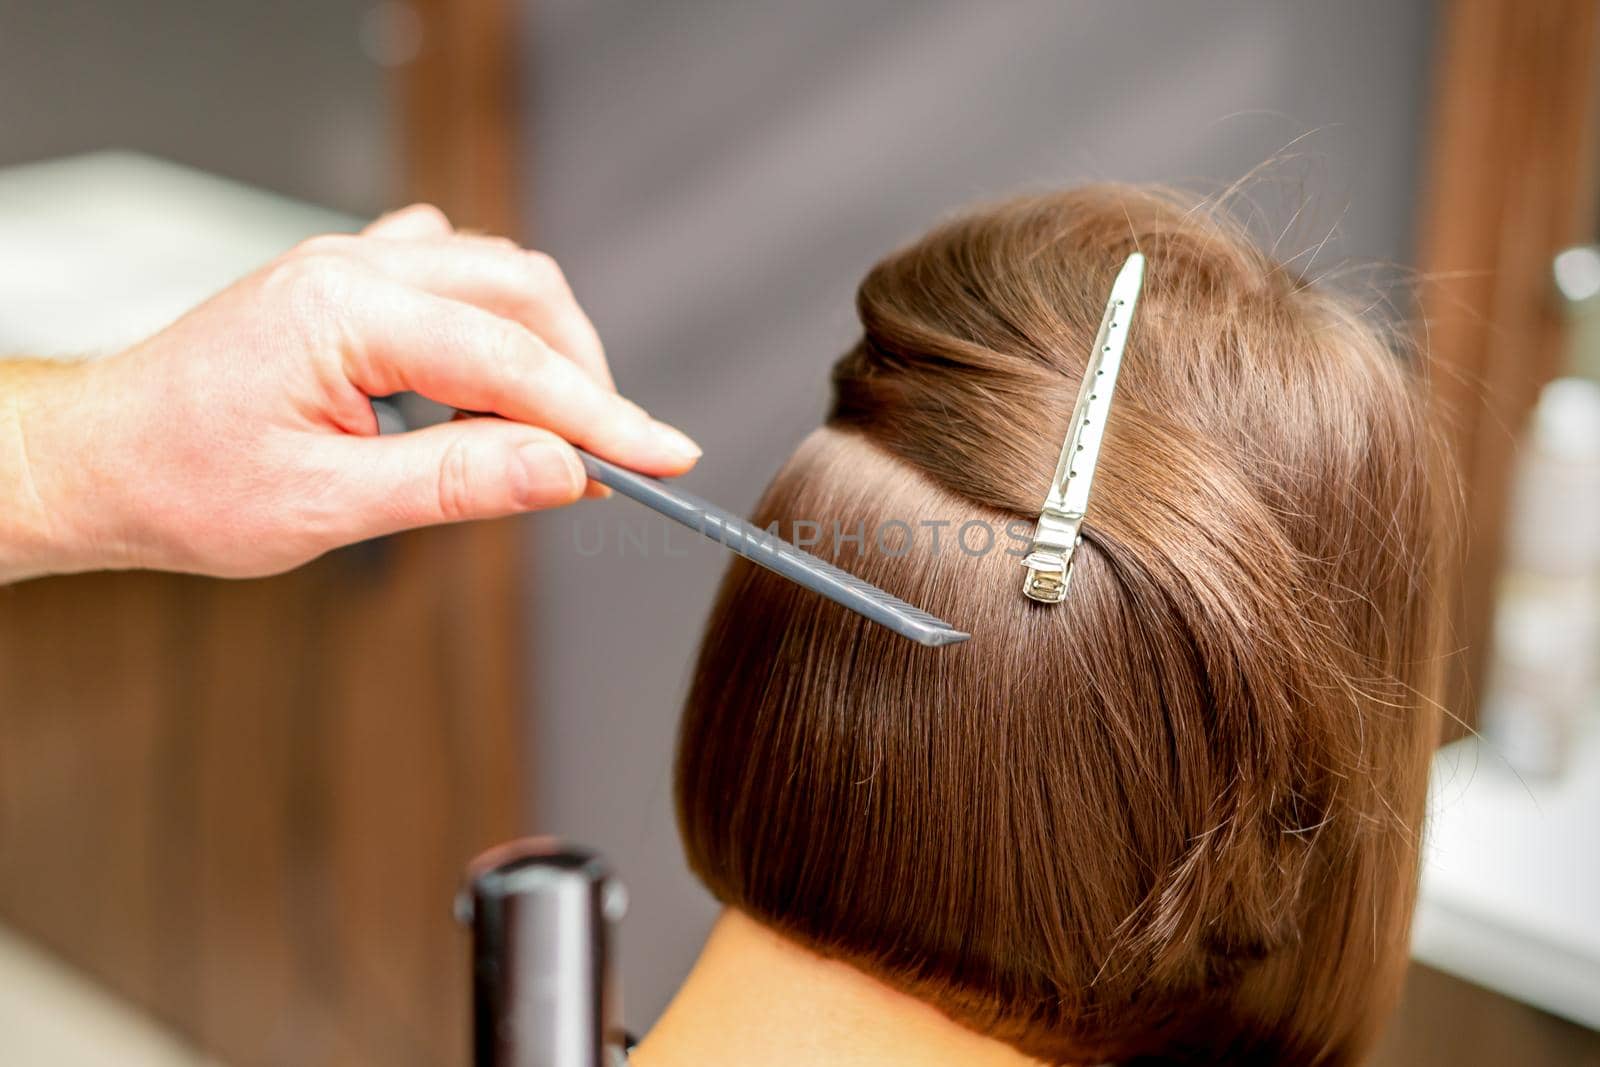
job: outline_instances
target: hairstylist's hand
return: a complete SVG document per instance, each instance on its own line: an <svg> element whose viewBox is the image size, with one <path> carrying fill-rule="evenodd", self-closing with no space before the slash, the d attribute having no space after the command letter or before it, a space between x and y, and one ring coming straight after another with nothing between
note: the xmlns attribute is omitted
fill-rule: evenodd
<svg viewBox="0 0 1600 1067"><path fill-rule="evenodd" d="M665 476L685 471L700 454L694 443L616 394L599 339L552 259L500 239L455 234L438 210L418 205L380 220L361 235L312 238L138 346L110 358L77 364L0 363L0 580L54 571L136 566L241 577L284 571L345 543L412 527L504 515L570 503L584 494L587 482L571 441L632 469ZM455 407L504 416L449 423L381 438L369 398L409 390Z"/></svg>

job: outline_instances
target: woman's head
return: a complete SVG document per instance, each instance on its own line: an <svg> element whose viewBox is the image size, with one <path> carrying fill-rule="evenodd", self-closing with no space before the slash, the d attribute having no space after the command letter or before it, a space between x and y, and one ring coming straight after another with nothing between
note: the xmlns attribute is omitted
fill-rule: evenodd
<svg viewBox="0 0 1600 1067"><path fill-rule="evenodd" d="M755 519L815 536L822 555L973 633L966 645L925 650L742 561L731 570L709 624L680 735L676 789L690 865L720 899L825 955L842 958L975 1028L1049 1060L1346 1062L1362 1051L1392 1000L1404 962L1428 759L1435 738L1439 619L1431 583L1441 554L1436 451L1415 376L1363 317L1260 252L1229 222L1167 194L1123 186L1099 186L1012 201L950 222L872 269L857 298L865 336L836 364L834 412L778 473ZM1021 594L1020 544L1047 491L1111 280L1134 249L1149 260L1066 602L1041 606Z"/></svg>

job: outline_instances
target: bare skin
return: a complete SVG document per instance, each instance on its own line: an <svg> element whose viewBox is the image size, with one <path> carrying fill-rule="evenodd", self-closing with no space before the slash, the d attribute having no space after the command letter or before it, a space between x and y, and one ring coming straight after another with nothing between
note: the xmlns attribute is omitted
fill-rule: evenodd
<svg viewBox="0 0 1600 1067"><path fill-rule="evenodd" d="M493 517L564 505L591 491L571 443L648 474L675 475L694 465L699 447L617 394L600 341L554 261L501 239L457 234L439 210L421 204L380 219L362 234L312 238L133 348L96 361L0 361L0 583L43 574L100 569L147 568L241 577L283 572L343 544L418 526ZM381 437L368 398L410 390L455 407L500 415Z"/></svg>
<svg viewBox="0 0 1600 1067"><path fill-rule="evenodd" d="M739 912L728 909L719 919L693 969L665 1013L631 1056L631 1067L814 1067L820 1063L836 1067L1041 1067L1010 1047L960 1027L932 1007L892 989L853 967L820 957L783 938Z"/></svg>

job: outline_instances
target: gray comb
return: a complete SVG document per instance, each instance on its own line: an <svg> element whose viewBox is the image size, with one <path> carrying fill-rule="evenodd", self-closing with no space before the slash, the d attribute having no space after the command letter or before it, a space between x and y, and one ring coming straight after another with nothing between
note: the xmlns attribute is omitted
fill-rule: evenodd
<svg viewBox="0 0 1600 1067"><path fill-rule="evenodd" d="M971 635L920 609L746 521L686 491L607 462L579 448L579 455L590 478L696 531L745 558L923 645L936 647L967 640Z"/></svg>

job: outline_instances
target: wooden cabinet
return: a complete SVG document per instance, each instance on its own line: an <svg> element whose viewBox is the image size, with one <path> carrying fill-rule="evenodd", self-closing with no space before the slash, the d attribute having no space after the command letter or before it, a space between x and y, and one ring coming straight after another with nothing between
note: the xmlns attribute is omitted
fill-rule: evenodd
<svg viewBox="0 0 1600 1067"><path fill-rule="evenodd" d="M422 532L342 551L287 576L241 583L142 573L47 578L0 590L0 918L187 1035L228 1064L434 1065L465 1062L468 945L450 915L461 867L477 850L520 831L517 596L513 527L503 525Z"/></svg>

